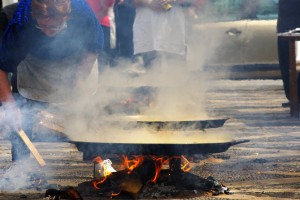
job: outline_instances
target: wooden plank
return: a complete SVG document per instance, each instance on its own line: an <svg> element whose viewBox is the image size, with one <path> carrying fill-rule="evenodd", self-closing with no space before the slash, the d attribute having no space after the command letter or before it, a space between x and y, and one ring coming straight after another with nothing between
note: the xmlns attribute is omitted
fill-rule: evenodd
<svg viewBox="0 0 300 200"><path fill-rule="evenodd" d="M17 131L19 135L28 148L31 152L39 164L41 166L45 166L46 164L44 160L28 137L25 132L22 129Z"/></svg>

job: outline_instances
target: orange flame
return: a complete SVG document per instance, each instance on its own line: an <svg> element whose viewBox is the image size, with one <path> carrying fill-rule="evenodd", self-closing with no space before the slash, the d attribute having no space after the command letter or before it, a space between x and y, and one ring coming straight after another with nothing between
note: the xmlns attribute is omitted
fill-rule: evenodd
<svg viewBox="0 0 300 200"><path fill-rule="evenodd" d="M102 158L99 156L98 156L92 160L94 161L92 162L96 162L99 163L103 162Z"/></svg>
<svg viewBox="0 0 300 200"><path fill-rule="evenodd" d="M121 191L117 193L112 193L111 195L112 197L116 197L116 196L120 195Z"/></svg>
<svg viewBox="0 0 300 200"><path fill-rule="evenodd" d="M191 170L192 168L193 167L189 165L189 161L183 156L181 156L181 160L182 164L181 169L183 172L187 172Z"/></svg>
<svg viewBox="0 0 300 200"><path fill-rule="evenodd" d="M94 188L99 189L101 189L97 186L100 184L104 183L106 181L107 177L106 175L103 179L99 180L94 180L93 183Z"/></svg>
<svg viewBox="0 0 300 200"><path fill-rule="evenodd" d="M161 171L164 161L164 159L162 158L157 158L153 157L153 158L155 161L155 166L156 170L155 171L155 175L151 181L151 182L156 183L157 180Z"/></svg>
<svg viewBox="0 0 300 200"><path fill-rule="evenodd" d="M111 173L112 172L108 172L104 170L103 175L104 173L104 177L101 179L94 180L93 183L94 188L99 189L101 189L97 186L100 184L104 183L107 179L107 178ZM96 163L102 166L100 167L103 168L103 159L99 156L98 156L92 160ZM101 175L101 171L102 172L100 168L98 171Z"/></svg>
<svg viewBox="0 0 300 200"><path fill-rule="evenodd" d="M192 168L192 166L190 166L190 163L186 157L182 156L178 157L180 156L175 156L169 159L175 158L176 159L180 159L181 161L181 169L183 172L187 172L191 170ZM172 170L174 166L170 166L171 168Z"/></svg>
<svg viewBox="0 0 300 200"><path fill-rule="evenodd" d="M157 179L158 179L162 169L164 165L169 163L170 159L181 159L181 169L183 172L187 172L191 170L192 168L187 158L183 156L176 156L169 158L152 156L153 161L154 159L155 167L155 174L151 181L152 183L156 183ZM127 155L122 155L123 163L124 167L128 170L128 174L130 174L133 170L144 162L145 157L143 156L133 156L130 160ZM100 189L97 185L101 184L107 180L108 176L110 176L112 172L103 172L104 176L102 179L100 179L94 180L93 184L96 189ZM99 156L93 160L93 161L99 164L103 167L103 159ZM120 193L115 193L111 195L114 196L118 196L119 194ZM171 169L174 166L170 166ZM99 170L99 173L101 173L101 170Z"/></svg>
<svg viewBox="0 0 300 200"><path fill-rule="evenodd" d="M122 158L123 156L123 163L125 166L129 171L128 173L130 174L130 173L144 161L144 156L133 156L133 159L129 159L127 156L123 155Z"/></svg>

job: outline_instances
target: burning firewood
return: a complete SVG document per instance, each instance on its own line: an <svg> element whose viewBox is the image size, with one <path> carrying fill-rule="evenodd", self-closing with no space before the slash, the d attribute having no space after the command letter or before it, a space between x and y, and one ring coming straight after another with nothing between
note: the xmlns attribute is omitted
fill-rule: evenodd
<svg viewBox="0 0 300 200"><path fill-rule="evenodd" d="M71 200L83 200L83 199L78 191L71 187L72 188L68 188L65 192L67 197Z"/></svg>
<svg viewBox="0 0 300 200"><path fill-rule="evenodd" d="M128 194L135 199L137 198L144 187L150 183L155 183L161 179L160 174L162 170L163 166L169 164L170 169L168 171L165 177L172 179L172 183L182 182L181 180L182 174L190 169L189 163L187 159L182 156L176 156L169 158L165 157L149 156L132 156L130 159L126 156L122 156L123 160L123 165L125 169L120 171L105 173L104 160L100 157L96 157L94 160L94 172L100 172L99 177L94 175L94 180L93 184L96 189L102 192L106 191L106 189L110 187L112 192L112 196L118 196L122 194Z"/></svg>
<svg viewBox="0 0 300 200"><path fill-rule="evenodd" d="M230 190L212 177L203 178L188 172L191 168L188 159L183 156L162 157L152 156L144 156L136 155L126 156L124 155L119 157L119 163L113 165L118 171L112 168L112 162L108 159L104 160L100 157L96 157L94 160L94 179L91 181L85 182L78 185L78 190L85 195L95 195L107 198L113 198L111 197L131 199L146 198L155 198L157 199L171 197L175 195L180 198L184 198L188 195L207 195L230 194ZM56 195L59 197L59 195L69 195L64 192ZM110 165L105 167L105 163ZM96 177L95 172L99 173Z"/></svg>
<svg viewBox="0 0 300 200"><path fill-rule="evenodd" d="M48 189L45 193L45 198L47 198L53 200L59 200L59 197L65 194L64 191L53 189Z"/></svg>
<svg viewBox="0 0 300 200"><path fill-rule="evenodd" d="M137 199L138 197L139 192L141 191L144 185L140 177L136 176L127 176L125 180L124 180L119 184L118 189L120 191L114 191L113 195L111 196L116 196L123 192L124 193L128 193L133 199Z"/></svg>
<svg viewBox="0 0 300 200"><path fill-rule="evenodd" d="M121 194L121 193L128 194L134 199L137 199L140 192L147 183L148 183L154 178L156 170L155 162L154 160L149 158L150 159L145 159L142 163L131 171L125 170L121 172L112 173L112 174L109 178L111 183L113 192L112 196L117 196Z"/></svg>
<svg viewBox="0 0 300 200"><path fill-rule="evenodd" d="M50 198L52 200L66 199L73 200L83 200L83 199L78 191L73 188L74 187L70 187L65 190L48 189L45 194L46 199L47 198Z"/></svg>

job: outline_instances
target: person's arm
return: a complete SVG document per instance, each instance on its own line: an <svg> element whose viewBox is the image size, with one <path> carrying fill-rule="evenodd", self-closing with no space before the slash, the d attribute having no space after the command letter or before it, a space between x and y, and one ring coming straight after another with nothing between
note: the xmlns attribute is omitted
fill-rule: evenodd
<svg viewBox="0 0 300 200"><path fill-rule="evenodd" d="M4 113L4 119L5 125L7 125L14 130L19 130L22 126L22 114L19 108L16 104L13 96L11 90L11 86L8 80L8 73L0 69L0 102L1 102Z"/></svg>
<svg viewBox="0 0 300 200"><path fill-rule="evenodd" d="M12 95L11 88L10 84L8 80L8 73L0 69L0 102L2 102L2 104L10 103L14 103L14 99Z"/></svg>

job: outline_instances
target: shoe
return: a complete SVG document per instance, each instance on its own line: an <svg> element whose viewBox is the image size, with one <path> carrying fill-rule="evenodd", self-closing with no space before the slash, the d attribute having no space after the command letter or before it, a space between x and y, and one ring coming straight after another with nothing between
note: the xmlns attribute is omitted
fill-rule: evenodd
<svg viewBox="0 0 300 200"><path fill-rule="evenodd" d="M290 107L290 102L284 102L286 103L282 103L282 107L287 108L285 107Z"/></svg>

